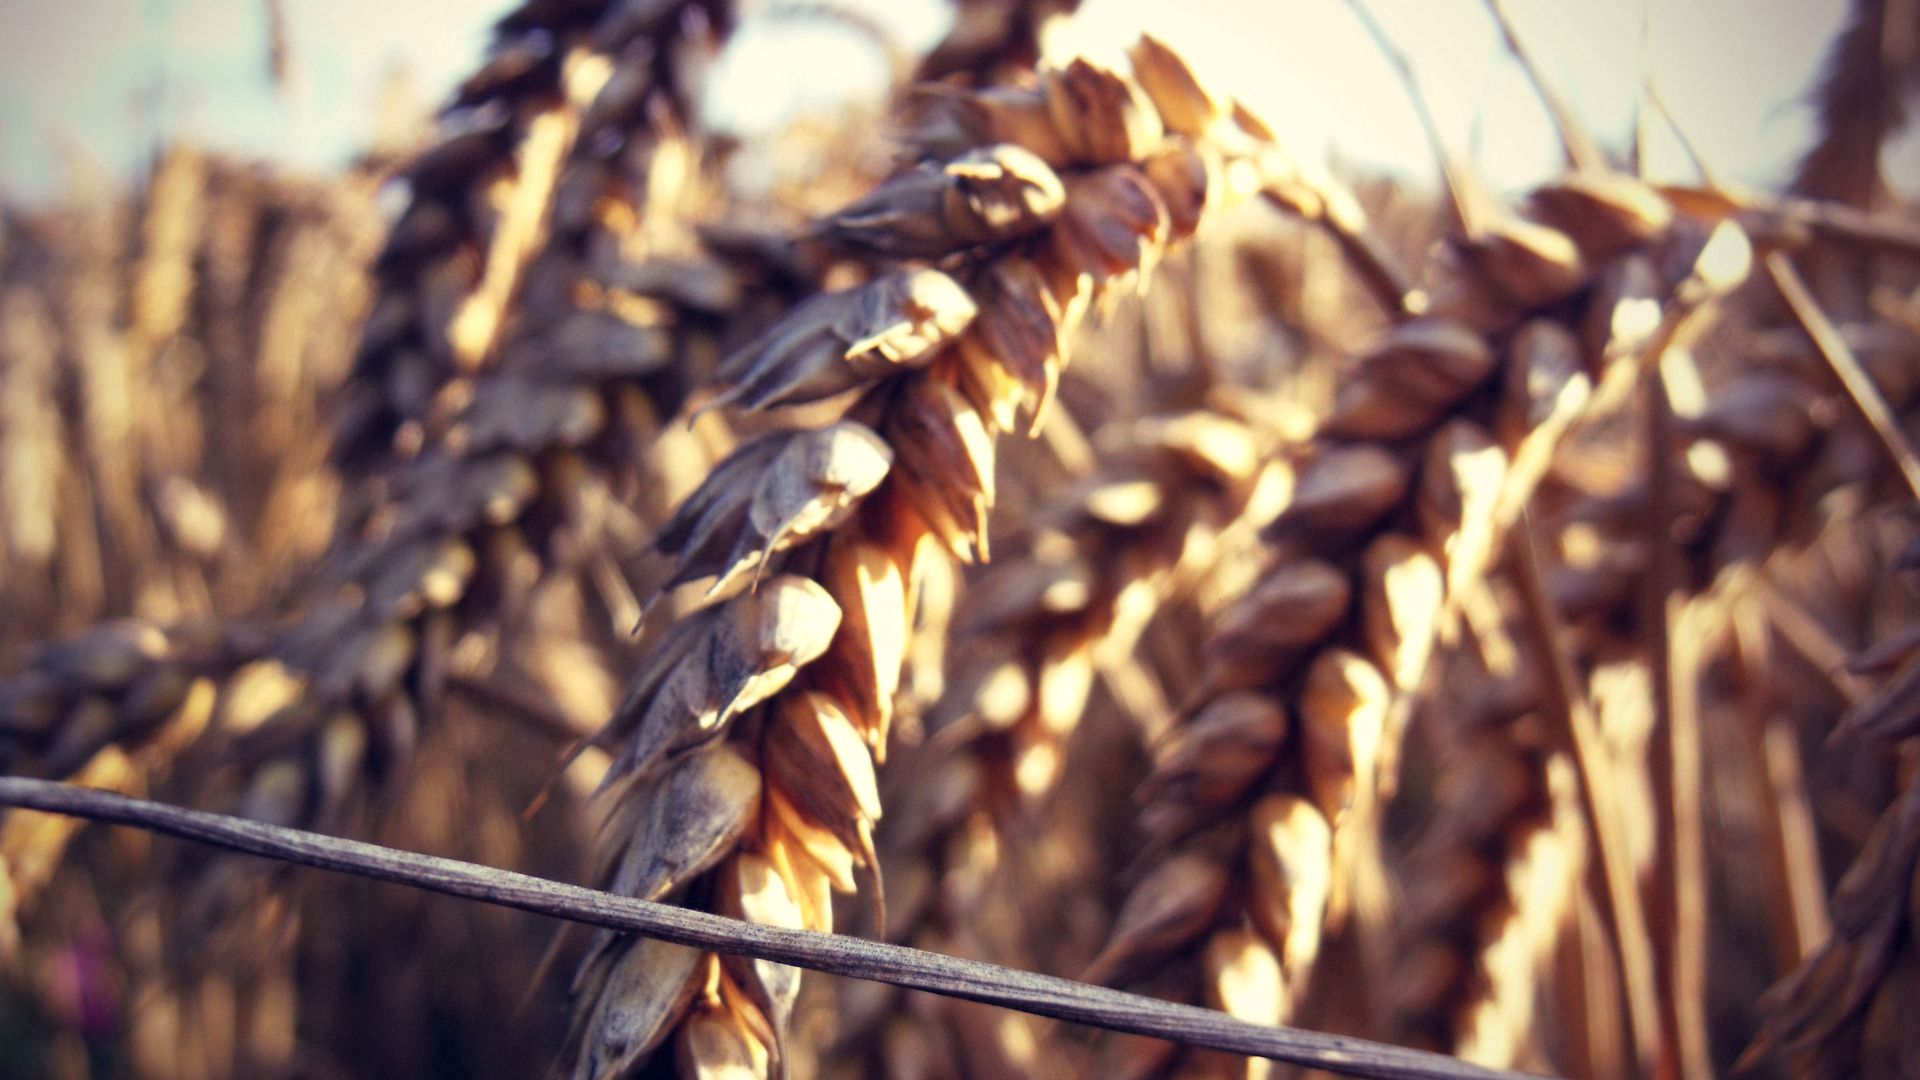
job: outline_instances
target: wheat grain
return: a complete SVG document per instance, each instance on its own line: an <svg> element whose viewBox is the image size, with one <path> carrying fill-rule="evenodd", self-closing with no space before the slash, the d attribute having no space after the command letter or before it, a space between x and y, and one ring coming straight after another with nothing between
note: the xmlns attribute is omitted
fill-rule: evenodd
<svg viewBox="0 0 1920 1080"><path fill-rule="evenodd" d="M1301 437L1309 424L1304 411L1267 396L1229 405L1224 394L1206 410L1113 426L1100 439L1102 467L1044 506L1019 561L997 563L969 590L953 676L929 716L931 743L894 770L906 803L895 808L883 857L898 898L903 875L907 892L889 914L896 933L942 951L988 955L984 896L1010 832L1041 818L1036 812L1070 767L1066 751L1098 672L1133 685L1128 658L1150 620L1171 598L1218 574L1241 574L1253 551L1254 534L1291 495L1293 472L1272 453L1277 440ZM931 1045L949 1048L933 1056L964 1059L973 1073L1033 1071L1036 1036L1029 1026L1001 1016L986 1026L968 1006L933 1001L889 1021L890 1000L868 992L859 1001L859 1015L841 1014L842 1041L875 1068L915 1076ZM1321 203L1341 206L1340 221L1359 249L1374 250L1353 199L1322 179L1312 187ZM1400 278L1375 255L1360 268L1373 284ZM1032 901L1015 900L1011 920L1033 925ZM1165 89L1190 118L1209 106ZM890 1028L886 1041L863 1041L860 1033L885 1020ZM1326 215L1294 198L1288 208L1324 225ZM912 1029L917 1017L934 1020L935 1031ZM1001 957L1030 967L1030 955Z"/></svg>
<svg viewBox="0 0 1920 1080"><path fill-rule="evenodd" d="M324 571L312 610L268 642L269 659L240 668L254 682L285 684L266 712L229 702L221 710L268 753L252 767L239 798L253 813L276 821L332 813L371 761L407 752L416 726L438 708L453 669L450 653L516 606L520 563L560 567L554 533L596 495L611 506L613 489L630 486L621 450L646 438L688 383L667 366L671 359L710 350L705 337L741 304L739 281L728 267L649 257L658 240L633 232L632 191L671 203L671 184L631 184L630 170L667 178L677 153L673 119L648 92L675 73L688 48L708 47L701 24L669 8L640 17L613 8L596 22L584 11L563 16L569 33L593 46L557 57L540 13L509 16L493 64L462 91L479 128L460 132L409 168L417 200L397 226L381 261L382 299L370 319L353 385L372 398L338 440L349 465L365 465L362 444L413 460L378 477L364 515L348 514L347 543ZM840 459L795 445L789 485L771 485L752 506L751 522L781 532L819 528L821 521L784 521L782 513L808 514L812 482L837 482ZM115 688L33 676L15 682L13 700L24 717L63 708L71 715L112 715L94 702ZM460 219L472 184L488 185L501 216L480 275L466 274L474 247ZM557 74L576 101L496 123L489 97L543 103ZM117 736L106 725L47 722L69 742L64 759ZM144 660L170 679L203 661L156 637ZM637 34L693 31L688 46L660 40L651 51L623 49ZM619 143L637 123L658 142L651 157ZM501 147L517 136L514 183L498 178ZM911 342L875 340L871 356L896 358ZM593 49L622 55L611 75L595 68ZM263 651L253 646L210 661L224 668ZM577 148L567 170L553 177L570 140ZM550 229L540 208L552 191Z"/></svg>
<svg viewBox="0 0 1920 1080"><path fill-rule="evenodd" d="M428 848L792 927L857 921L943 950L1086 974L1265 1021L1294 1016L1537 1069L1703 1073L1759 1020L1749 1060L1816 1075L1902 1075L1914 1053L1916 814L1910 748L1920 684L1910 597L1884 584L1912 558L1888 462L1913 474L1912 229L1875 154L1897 121L1913 5L1859 2L1817 91L1824 130L1786 197L1645 185L1614 178L1551 99L1575 175L1535 194L1517 218L1455 188L1457 226L1415 284L1380 253L1425 247L1447 208L1385 184L1388 228L1369 230L1354 197L1275 150L1266 129L1149 40L1123 76L1084 62L1038 71L1041 38L1072 0L967 0L903 104L904 156L875 191L880 140L806 119L775 140L710 140L689 126L702 70L737 11L719 0L532 0L503 19L484 68L456 92L440 142L415 159L391 92L373 153L322 184L170 146L129 193L77 164L56 201L0 214L0 645L28 662L0 687L0 770L65 775ZM1264 1075L1262 1064L1125 1037L1088 1044L994 1009L867 987L815 1009L792 969L597 934L586 941L569 1031L536 967L536 935L355 885L295 894L220 860L16 813L0 821L0 1012L13 1017L0 1070L55 1071L102 1054L150 1077L539 1070L561 1040L580 1074ZM1319 228L1160 260L1227 202L1251 194ZM1755 239L1791 308L1722 303L1734 225ZM576 796L604 770L605 828L589 871ZM612 715L527 821L555 749ZM1313 425L1223 385L1275 385L1325 410ZM898 73L911 63L866 16L806 10L881 44ZM825 182L734 181L803 156ZM1395 895L1384 875L1419 815L1430 817ZM1226 265L1261 277L1243 303L1218 297ZM1488 673L1450 661L1462 617ZM370 204L389 179L403 206L387 232ZM1545 80L1493 3L1510 48L1546 98ZM1546 589L1528 535L1538 529L1557 564ZM1037 452L1007 455L1000 434L1039 432ZM1854 859L1829 908L1820 871ZM1754 1014L1759 985L1806 960ZM778 223L837 206L804 235ZM501 1024L530 983L544 999ZM1705 306L1737 315L1707 338Z"/></svg>

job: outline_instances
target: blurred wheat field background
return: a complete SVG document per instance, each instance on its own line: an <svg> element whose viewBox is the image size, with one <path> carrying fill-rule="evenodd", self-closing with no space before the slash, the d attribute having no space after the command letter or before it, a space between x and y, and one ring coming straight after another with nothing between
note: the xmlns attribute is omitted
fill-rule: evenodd
<svg viewBox="0 0 1920 1080"><path fill-rule="evenodd" d="M1330 63L1233 60L1234 19L1170 45L1136 4L1014 0L898 5L661 0L526 0L496 12L483 55L429 115L401 77L363 80L352 153L329 165L249 134L258 157L183 133L34 164L9 133L0 250L0 769L478 862L767 924L873 937L1504 1068L1573 1077L1920 1076L1920 596L1919 592L1920 238L1910 112L1920 88L1920 3L1854 0L1805 49L1804 124L1739 158L1687 117L1765 115L1737 59L1661 60L1714 5L1649 5L1619 102L1591 78L1612 46L1566 47L1568 25L1488 0L1432 15L1354 0L1301 19L1291 53L1340 39L1424 166L1391 166L1311 105L1346 93ZM0 1077L1268 1077L1294 1068L524 916L22 811L0 813ZM313 11L265 3L253 93L297 99ZM1456 15L1501 67L1476 100L1420 27ZM44 91L22 92L0 114L57 126ZM1769 7L1735 43L1793 37ZM1245 36L1289 17L1250 5Z"/></svg>

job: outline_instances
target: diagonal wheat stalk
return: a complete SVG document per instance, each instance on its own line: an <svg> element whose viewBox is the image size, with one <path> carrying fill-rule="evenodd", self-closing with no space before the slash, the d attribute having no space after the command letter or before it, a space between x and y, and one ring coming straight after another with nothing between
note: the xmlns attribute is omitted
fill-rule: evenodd
<svg viewBox="0 0 1920 1080"><path fill-rule="evenodd" d="M0 777L0 804L136 827L245 853L375 879L697 947L864 979L874 979L1117 1030L1131 1030L1235 1049L1360 1077L1493 1079L1508 1075L1439 1056L1341 1036L1250 1025L1207 1010L1184 1008L1065 980L848 937L770 927L476 865L39 780Z"/></svg>
<svg viewBox="0 0 1920 1080"><path fill-rule="evenodd" d="M741 315L798 279L786 265L765 270L750 241L730 261L680 257L658 219L678 217L679 183L698 162L682 132L690 87L681 66L711 48L728 21L721 5L579 5L562 10L531 5L504 18L489 64L460 90L450 135L406 170L413 197L376 265L381 291L369 320L336 451L365 494L346 509L335 550L290 623L262 634L235 620L211 644L141 625L109 626L47 651L0 695L5 767L63 774L117 743L159 751L155 729L183 729L183 701L203 724L211 705L239 742L216 749L240 769L239 805L268 820L330 820L370 774L406 757L415 729L463 686L491 704L517 706L516 694L476 681L459 655L490 662L495 640L529 593L528 565L550 580L572 570L575 549L606 545L586 532L635 493L634 448L644 447ZM23 821L0 846L42 877L56 856L47 831Z"/></svg>

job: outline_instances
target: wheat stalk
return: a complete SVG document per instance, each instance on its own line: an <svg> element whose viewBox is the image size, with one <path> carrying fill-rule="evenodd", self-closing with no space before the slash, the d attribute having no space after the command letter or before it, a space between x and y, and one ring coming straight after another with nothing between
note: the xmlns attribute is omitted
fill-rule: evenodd
<svg viewBox="0 0 1920 1080"><path fill-rule="evenodd" d="M0 423L0 500L4 500L4 560L0 562L0 589L20 611L39 625L48 625L53 605L49 580L57 552L56 499L65 456L61 451L64 424L53 404L58 371L57 338L45 298L30 290L9 284L0 300L0 395L5 414Z"/></svg>
<svg viewBox="0 0 1920 1080"><path fill-rule="evenodd" d="M41 656L38 668L11 683L5 701L12 766L65 772L115 740L137 745L168 714L178 723L178 702L131 694L150 683L191 694L201 723L217 707L223 731L242 733L239 804L268 821L331 820L370 770L407 757L417 725L433 716L470 655L488 663L492 638L528 590L527 564L552 577L567 567L566 533L610 512L636 488L629 447L646 444L690 381L674 364L696 371L742 303L747 274L715 262L673 258L657 236L636 231L634 195L671 201L674 169L687 167L665 86L689 50L709 46L708 24L670 8L636 19L629 9L611 6L596 21L585 8L548 27L536 11L507 18L494 62L466 88L467 98L552 99L552 31L562 30L620 58L617 69L595 73L594 52L566 54L567 86L599 95L535 113L532 122L458 133L410 169L418 196L381 258L383 299L371 316L355 385L376 400L339 438L351 467L358 442L388 443L401 463L373 476L364 513L351 514L302 616L261 642L232 639L193 649L147 625L111 626ZM474 254L445 200L464 212L463 186L477 168L502 209L483 272L466 295L450 289ZM514 183L498 175L499 141L518 132ZM413 283L424 272L437 302L424 312ZM685 31L693 41L637 43L642 35ZM570 140L576 151L556 180L550 173ZM775 289L794 278L782 268L769 275Z"/></svg>
<svg viewBox="0 0 1920 1080"><path fill-rule="evenodd" d="M645 441L688 383L669 362L710 351L716 322L740 306L741 281L729 266L650 256L657 241L633 230L632 191L671 200L654 181L684 155L654 84L674 72L685 48L706 45L701 23L671 9L640 19L617 7L595 22L584 11L563 16L569 31L620 57L620 67L596 80L590 55L567 54L572 87L601 88L592 100L534 116L516 152L519 186L495 184L503 215L478 285L457 304L443 287L435 311L454 320L426 366L410 346L417 299L407 286L423 262L442 287L446 263L472 262L441 201L510 126L481 139L460 132L410 170L421 196L401 220L382 260L386 309L371 316L356 385L376 391L440 389L376 407L372 414L404 463L381 475L363 522L349 524L306 613L265 642L190 653L149 626L112 627L42 657L41 669L13 682L7 702L30 766L68 768L104 741L138 738L144 729L64 723L68 717L111 716L121 687L187 676L198 700L217 681L223 729L244 731L241 805L269 820L325 820L336 812L370 763L406 756L416 725L431 716L462 667L452 656L493 634L527 587L521 566L530 562L551 576L566 559L552 538L598 496L606 506L632 487L625 448ZM539 16L509 16L494 62L466 88L468 98L507 93L544 101L555 58ZM691 47L660 40L647 50L627 46L638 34L694 29ZM572 132L580 129L574 157L557 179L544 175ZM524 277L526 294L502 336L500 310ZM57 760L45 761L41 733L59 737ZM540 192L551 192L551 226L539 221ZM169 711L163 702L138 714L143 726ZM356 440L351 423L341 439L350 457ZM542 232L552 232L536 257L530 249ZM460 336L460 324L486 331Z"/></svg>
<svg viewBox="0 0 1920 1080"><path fill-rule="evenodd" d="M1173 1005L1052 977L848 937L776 928L582 888L508 871L39 780L0 777L0 803L149 830L234 851L592 925L774 962L787 962L854 978L877 980L1115 1030L1147 1032L1329 1069L1345 1075L1490 1080L1513 1075L1479 1068L1439 1056L1341 1036L1249 1025L1205 1010Z"/></svg>
<svg viewBox="0 0 1920 1080"><path fill-rule="evenodd" d="M1905 1016L1920 979L1920 810L1910 761L1920 678L1910 599L1884 587L1912 524L1888 508L1920 490L1909 260L1920 248L1874 161L1911 82L1913 0L1860 0L1817 93L1824 133L1785 197L1644 185L1610 176L1492 0L1508 45L1554 112L1574 173L1510 216L1456 187L1456 226L1417 285L1396 272L1349 195L1277 153L1260 123L1147 40L1126 75L1083 62L1039 71L1041 37L1073 0L967 0L905 100L898 174L803 235L742 222L838 204L841 181L869 184L873 144L813 125L742 149L757 162L812 155L830 181L731 202L729 143L689 132L699 70L736 16L725 0L530 0L503 20L484 68L457 93L439 143L395 173L384 155L318 185L176 146L126 195L78 167L57 203L0 211L0 599L26 670L0 682L0 767L129 791L152 783L202 803L565 877L582 851L573 790L603 774L599 883L674 904L664 925L761 923L676 945L589 930L562 1067L580 1074L1266 1075L1266 1064L1127 1036L1086 1046L994 1008L867 986L835 1015L800 1003L797 971L729 953L730 935L981 976L986 968L786 929L863 928L1018 966L1075 969L1118 912L1091 976L1180 1001L1138 1012L1150 1036L1235 1031L1234 1050L1281 1046L1252 1026L1307 1016L1502 1065L1709 1075L1718 1050L1763 1023L1745 1061L1818 1075L1902 1075L1919 1050ZM108 904L142 840L25 812L0 819L0 1014L24 1000L28 1047L0 1047L0 1072L94 1053L93 1001L116 996L112 1054L142 1076L221 1077L316 1069L395 1071L398 1062L524 1074L552 1051L557 1008L499 1025L541 943L477 915L427 919L410 894L357 885L311 897L224 859L177 858L130 905ZM1322 228L1296 258L1248 256L1284 328L1215 301L1211 252L1161 273L1208 302L1152 296L1096 335L1090 325L1226 203L1256 195ZM1286 393L1334 399L1310 425L1266 398L1212 394L1216 345L1312 342ZM1748 234L1778 291L1702 340L1741 264ZM1354 280L1389 325L1361 348L1335 323ZM1419 222L1379 231L1407 249L1445 214L1410 194ZM1136 816L1115 806L1142 747L1152 759ZM1383 856L1426 814L1396 896ZM801 9L872 37L906 71L876 19ZM617 710L620 639L638 623L632 684ZM1820 776L1801 778L1802 742L1832 731ZM389 179L403 204L389 234L369 203ZM613 716L556 778L550 752ZM494 963L448 983L440 966L479 947ZM1440 667L1464 627L1485 664ZM1042 451L1008 460L1000 434L1040 433ZM528 822L517 815L549 779L560 804ZM1140 1001L1054 981L1059 1000ZM365 929L416 916L400 949ZM1122 723L1077 724L1104 692ZM1878 647L1846 664L1856 615ZM1821 869L1855 856L1829 907ZM347 974L378 961L382 978L349 994ZM1138 865L1113 882L1087 868L1129 857ZM1754 1013L1752 993L1799 964Z"/></svg>
<svg viewBox="0 0 1920 1080"><path fill-rule="evenodd" d="M502 337L509 305L547 241L562 170L574 154L587 108L606 90L614 71L610 50L621 42L593 42L590 25L530 6L501 20L487 62L457 90L444 136L401 170L411 197L374 265L378 294L368 318L334 439L334 456L346 472L377 475L392 458L419 450L441 389L491 363Z"/></svg>
<svg viewBox="0 0 1920 1080"><path fill-rule="evenodd" d="M116 466L137 483L141 535L153 540L142 556L124 548L109 566L96 531L119 512L92 502L91 466L73 448L86 419L53 411L58 386L87 377L66 368L79 349L77 323L53 319L55 304L43 291L64 281L48 269L71 261L61 219L80 210L54 209L20 231L7 266L9 378L38 380L46 395L7 432L20 464L47 463L46 473L8 478L9 528L17 560L3 587L6 601L24 612L47 612L47 623L79 626L128 611L181 624L180 638L193 637L192 622L220 606L253 604L291 561L323 544L328 513L311 502L330 490L322 463L313 452L293 456L264 476L249 466L257 454L315 434L321 385L344 367L351 344L323 307L355 310L364 283L359 271L377 238L359 224L369 186L353 179L330 191L311 183L266 177L256 169L174 149L162 157L141 214L142 255L128 279L126 318L86 328L84 336L148 358L136 389L151 404L120 437L85 436L124 460ZM56 772L76 768L111 730L110 708L88 706L58 749L46 742L59 718L28 708L0 740L0 759L32 747L54 755ZM145 731L181 697L177 678L156 675L129 705L128 730ZM122 697L141 676L105 641L97 670L74 672L82 681L98 674L112 684L108 698ZM107 628L101 637L162 652L176 646L151 626ZM272 424L233 413L253 408L276 410ZM76 644L60 663L88 668Z"/></svg>
<svg viewBox="0 0 1920 1080"><path fill-rule="evenodd" d="M40 565L22 558L0 594L12 611L48 611L42 627L96 624L87 636L42 654L48 666L26 673L8 692L0 759L61 772L91 785L137 790L206 723L212 698L172 657L192 649L210 612L255 607L324 544L331 515L331 475L325 464L319 397L352 359L351 323L364 298L364 268L380 240L370 207L373 180L357 172L327 183L277 176L264 168L174 146L160 155L143 190L130 197L99 195L19 216L0 290L14 301L6 326L22 375L34 372L33 348L48 348L47 446L21 450L25 463L52 454L45 489L7 479L14 537L29 537L38 521L59 541ZM64 897L105 873L111 861L89 858L89 874L53 881L73 830L28 814L0 822L0 870L13 903L33 912L43 936L20 958L31 967L58 938ZM82 343L126 358L135 406L128 426L82 434L92 410L54 413L66 391L91 377L79 365ZM122 297L114 309L41 321L34 314L62 309L56 295L88 261L66 224L81 214L112 225L130 236L127 261L88 274L87 290ZM120 458L113 468L136 485L140 529L109 550L95 539L117 520L90 479L97 456L79 451L86 444ZM96 690L61 717L45 680L62 672ZM163 634L148 622L104 621L127 611L177 627ZM269 469L258 463L289 442L302 449ZM103 744L125 737L137 755Z"/></svg>

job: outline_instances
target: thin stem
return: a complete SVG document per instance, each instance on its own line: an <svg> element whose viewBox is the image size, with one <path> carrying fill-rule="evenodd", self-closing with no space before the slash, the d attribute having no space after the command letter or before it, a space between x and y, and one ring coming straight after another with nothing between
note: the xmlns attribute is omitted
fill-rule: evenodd
<svg viewBox="0 0 1920 1080"><path fill-rule="evenodd" d="M1094 1026L1371 1078L1487 1078L1520 1076L1429 1053L1336 1035L1252 1024L1213 1010L1149 998L1055 977L848 936L759 925L690 909L606 893L508 871L42 780L0 777L0 804L125 825L264 857L331 870L650 937L695 948L764 959L834 974L878 981Z"/></svg>
<svg viewBox="0 0 1920 1080"><path fill-rule="evenodd" d="M1644 617L1656 729L1667 735L1661 773L1667 826L1662 839L1664 894L1653 910L1659 913L1666 945L1663 970L1662 1020L1682 1077L1698 1080L1712 1075L1711 1053L1707 1042L1706 975L1706 875L1702 833L1700 721L1697 691L1703 662L1701 637L1709 620L1706 597L1689 605L1679 599L1681 553L1673 538L1673 523L1678 513L1675 468L1671 448L1677 444L1673 411L1662 368L1654 366L1645 371L1643 389L1647 419L1649 513L1646 522L1652 562L1645 577Z"/></svg>
<svg viewBox="0 0 1920 1080"><path fill-rule="evenodd" d="M1910 257L1920 256L1920 227L1906 219L1863 210L1843 203L1790 196L1777 196L1735 189L1708 164L1698 146L1672 112L1650 75L1644 83L1644 99L1666 122L1699 177L1699 183L1733 213L1757 246L1800 248L1815 240L1895 253Z"/></svg>
<svg viewBox="0 0 1920 1080"><path fill-rule="evenodd" d="M1373 40L1401 84L1413 107L1434 153L1445 184L1460 232L1469 240L1477 239L1484 231L1487 214L1484 209L1485 197L1470 176L1446 147L1435 118L1405 52L1395 44L1364 0L1347 0L1348 5Z"/></svg>
<svg viewBox="0 0 1920 1080"><path fill-rule="evenodd" d="M1762 244L1770 242L1787 246L1804 246L1806 233L1826 242L1848 244L1876 251L1885 251L1909 257L1920 257L1920 226L1910 221L1833 202L1791 197L1781 198L1744 193L1735 199L1743 225Z"/></svg>
<svg viewBox="0 0 1920 1080"><path fill-rule="evenodd" d="M1697 144L1676 117L1660 91L1652 75L1648 74L1643 81L1642 99L1665 120L1671 134L1675 137L1703 185L1717 191L1724 189L1716 173L1707 163ZM1646 138L1643 124L1642 141Z"/></svg>
<svg viewBox="0 0 1920 1080"><path fill-rule="evenodd" d="M1547 712L1556 723L1561 742L1572 752L1580 777L1582 798L1593 848L1598 854L1612 912L1631 1030L1640 1073L1652 1075L1660 1046L1658 991L1652 942L1622 815L1616 796L1615 767L1566 649L1561 621L1547 592L1529 521L1523 516L1519 526L1509 534L1510 562L1528 635L1542 654L1542 669L1547 691Z"/></svg>
<svg viewBox="0 0 1920 1080"><path fill-rule="evenodd" d="M1609 927L1588 877L1575 897L1577 928L1574 956L1577 970L1568 973L1570 991L1561 995L1561 1006L1570 1026L1580 1034L1587 1076L1595 1078L1625 1078L1634 1074L1628 1063L1628 1038L1626 1020L1620 1006L1623 996Z"/></svg>
<svg viewBox="0 0 1920 1080"><path fill-rule="evenodd" d="M1776 969L1782 976L1807 959L1832 932L1814 827L1796 740L1790 727L1777 716L1773 632L1757 570L1743 574L1730 615L1741 675L1739 736L1747 757L1762 833L1760 844L1768 864L1768 881L1784 883L1784 889L1766 889L1776 944Z"/></svg>
<svg viewBox="0 0 1920 1080"><path fill-rule="evenodd" d="M1767 270L1800 323L1840 380L1861 414L1877 435L1916 498L1920 498L1920 462L1894 417L1892 411L1857 357L1807 288L1789 259L1782 252L1772 252L1765 259Z"/></svg>
<svg viewBox="0 0 1920 1080"><path fill-rule="evenodd" d="M1568 396L1516 449L1496 501L1494 523L1496 538L1504 538L1525 513L1534 491L1547 474L1560 443L1572 428L1587 417L1610 414L1639 382L1644 372L1656 368L1667 351L1702 332L1716 314L1716 303L1685 287L1662 308L1661 320L1644 341L1609 344L1598 364L1599 382L1590 392Z"/></svg>
<svg viewBox="0 0 1920 1080"><path fill-rule="evenodd" d="M1827 678L1830 686L1853 707L1870 698L1874 688L1848 669L1848 652L1819 620L1769 578L1763 570L1756 578L1754 585L1773 630L1810 665Z"/></svg>
<svg viewBox="0 0 1920 1080"><path fill-rule="evenodd" d="M1493 20L1503 37L1505 46L1522 68L1551 117L1570 169L1585 172L1603 172L1609 170L1605 158L1564 100L1548 83L1531 54L1520 40L1501 0L1484 0Z"/></svg>

